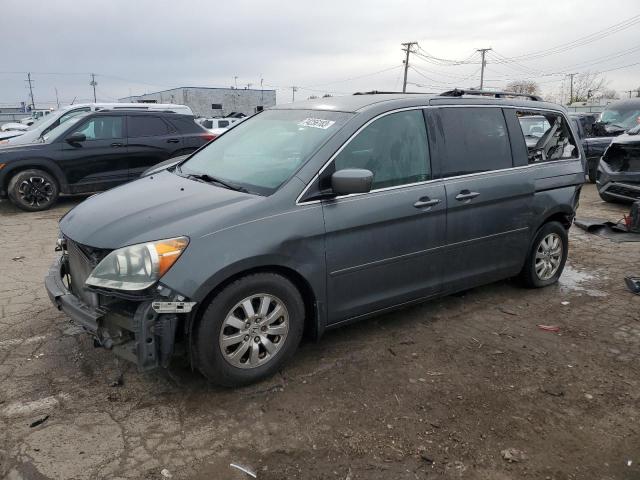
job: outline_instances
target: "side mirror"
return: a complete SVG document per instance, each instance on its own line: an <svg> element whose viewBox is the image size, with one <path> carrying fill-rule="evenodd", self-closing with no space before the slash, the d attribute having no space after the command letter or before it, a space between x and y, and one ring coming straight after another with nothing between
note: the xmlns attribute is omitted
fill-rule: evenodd
<svg viewBox="0 0 640 480"><path fill-rule="evenodd" d="M74 143L80 143L86 141L86 135L82 133L78 132L76 132L65 138L67 143L73 144Z"/></svg>
<svg viewBox="0 0 640 480"><path fill-rule="evenodd" d="M345 195L359 193L368 193L371 189L373 178L373 174L370 170L362 169L342 169L333 173L331 179L331 185L333 192L337 195Z"/></svg>

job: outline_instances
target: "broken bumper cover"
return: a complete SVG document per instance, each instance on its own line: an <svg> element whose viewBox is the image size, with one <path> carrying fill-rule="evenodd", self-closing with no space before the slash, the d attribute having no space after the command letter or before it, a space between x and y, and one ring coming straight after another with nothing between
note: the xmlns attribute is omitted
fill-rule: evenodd
<svg viewBox="0 0 640 480"><path fill-rule="evenodd" d="M122 301L113 308L95 307L84 302L70 291L62 280L67 268L63 256L53 264L45 278L45 286L52 303L71 318L72 322L81 327L95 339L94 344L111 350L119 357L135 363L140 370L149 370L160 366L167 367L174 352L174 345L179 319L176 313L163 313L171 310L157 308L159 303L165 306L176 302L166 302L162 299L135 301ZM178 302L187 303L193 307L192 302Z"/></svg>
<svg viewBox="0 0 640 480"><path fill-rule="evenodd" d="M601 161L598 167L598 171L596 184L600 193L605 193L622 200L631 201L635 201L640 199L640 172L628 171L615 171L610 168L606 162Z"/></svg>

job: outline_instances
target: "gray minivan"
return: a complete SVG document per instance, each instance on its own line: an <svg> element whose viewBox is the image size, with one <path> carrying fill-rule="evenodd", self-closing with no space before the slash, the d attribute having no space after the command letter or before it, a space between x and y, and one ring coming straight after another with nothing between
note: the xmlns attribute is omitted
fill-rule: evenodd
<svg viewBox="0 0 640 480"><path fill-rule="evenodd" d="M145 369L168 365L178 346L207 378L219 384L232 386L253 382L277 371L296 349L304 333L317 338L326 330L400 307L517 275L527 287L542 287L557 282L567 258L568 237L584 178L584 159L563 107L541 101L493 93L453 91L440 95L361 94L278 106L255 115L178 163L136 181L89 198L66 214L60 221L59 257L45 280L51 301L95 337L95 342ZM525 141L522 125L530 123L526 117L534 117L543 129Z"/></svg>

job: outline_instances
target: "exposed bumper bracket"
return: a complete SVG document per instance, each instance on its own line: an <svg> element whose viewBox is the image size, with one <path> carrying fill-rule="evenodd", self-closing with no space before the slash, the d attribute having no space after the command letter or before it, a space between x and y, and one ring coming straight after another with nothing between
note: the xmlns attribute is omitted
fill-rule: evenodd
<svg viewBox="0 0 640 480"><path fill-rule="evenodd" d="M152 306L153 310L157 313L189 313L192 309L196 302L171 302L153 301Z"/></svg>

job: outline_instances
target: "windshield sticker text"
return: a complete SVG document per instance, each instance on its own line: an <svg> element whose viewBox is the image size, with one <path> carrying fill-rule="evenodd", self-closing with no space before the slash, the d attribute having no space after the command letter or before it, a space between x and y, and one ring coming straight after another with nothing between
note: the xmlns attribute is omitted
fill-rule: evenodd
<svg viewBox="0 0 640 480"><path fill-rule="evenodd" d="M306 118L298 124L299 126L308 127L318 128L323 129L327 129L333 125L335 121L326 120L322 119L310 118Z"/></svg>

